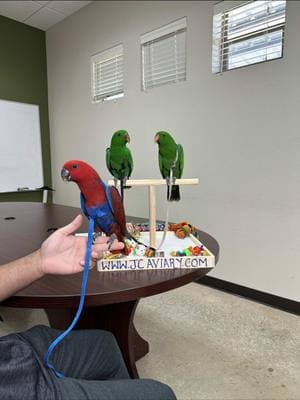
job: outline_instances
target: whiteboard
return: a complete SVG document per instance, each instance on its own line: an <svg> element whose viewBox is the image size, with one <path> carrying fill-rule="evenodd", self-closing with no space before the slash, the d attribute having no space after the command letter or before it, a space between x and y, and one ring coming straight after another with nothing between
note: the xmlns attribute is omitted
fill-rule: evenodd
<svg viewBox="0 0 300 400"><path fill-rule="evenodd" d="M39 106L35 105L4 100L0 100L0 192L9 192L16 191L21 188L26 188L30 190L34 190L44 186L40 127Z"/></svg>

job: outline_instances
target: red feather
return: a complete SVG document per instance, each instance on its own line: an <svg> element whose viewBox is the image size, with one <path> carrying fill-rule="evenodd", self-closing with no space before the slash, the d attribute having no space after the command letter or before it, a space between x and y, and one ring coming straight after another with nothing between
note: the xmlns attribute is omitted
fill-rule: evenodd
<svg viewBox="0 0 300 400"><path fill-rule="evenodd" d="M118 191L115 187L111 186L109 190L111 196L112 206L113 210L112 210L117 223L121 227L123 236L125 235L126 231L126 218L124 209L122 199Z"/></svg>

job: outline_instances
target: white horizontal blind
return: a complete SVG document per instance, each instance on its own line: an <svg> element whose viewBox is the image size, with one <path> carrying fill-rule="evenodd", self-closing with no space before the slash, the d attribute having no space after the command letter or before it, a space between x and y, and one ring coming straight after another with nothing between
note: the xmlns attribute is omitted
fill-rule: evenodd
<svg viewBox="0 0 300 400"><path fill-rule="evenodd" d="M123 81L123 45L119 45L97 54L91 58L92 88L92 101L95 102L113 99L124 96Z"/></svg>
<svg viewBox="0 0 300 400"><path fill-rule="evenodd" d="M255 1L245 2L240 5L225 11L226 3L232 7L234 2L230 1L221 3L223 9L220 13L220 6L215 8L213 31L212 72L217 73L236 68L283 57L283 52L286 6L286 0L257 0Z"/></svg>
<svg viewBox="0 0 300 400"><path fill-rule="evenodd" d="M168 83L182 81L186 80L186 18L181 19L156 30L146 34L141 37L142 53L142 89L145 90Z"/></svg>

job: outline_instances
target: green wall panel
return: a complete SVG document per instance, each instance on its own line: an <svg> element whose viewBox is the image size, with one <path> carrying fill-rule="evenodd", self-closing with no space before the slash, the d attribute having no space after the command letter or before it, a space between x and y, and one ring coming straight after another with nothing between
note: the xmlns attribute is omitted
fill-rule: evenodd
<svg viewBox="0 0 300 400"><path fill-rule="evenodd" d="M40 112L41 134L44 174L44 181L45 185L51 186L50 136L49 131L48 98L45 32L5 17L0 16L0 99L4 99L9 100L39 105ZM39 192L32 192L24 194L13 192L15 193L0 194L0 201L41 201L43 195ZM7 133L0 132L0 136Z"/></svg>

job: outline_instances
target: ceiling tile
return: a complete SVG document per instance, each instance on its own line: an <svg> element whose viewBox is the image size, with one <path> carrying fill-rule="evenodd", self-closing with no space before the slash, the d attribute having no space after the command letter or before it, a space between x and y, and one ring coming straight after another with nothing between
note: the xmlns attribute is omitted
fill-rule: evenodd
<svg viewBox="0 0 300 400"><path fill-rule="evenodd" d="M33 26L40 29L45 30L59 22L65 18L65 17L66 16L47 7L43 7L24 22L27 24Z"/></svg>
<svg viewBox="0 0 300 400"><path fill-rule="evenodd" d="M66 16L70 15L78 10L92 2L90 1L71 1L67 0L69 1L52 1L46 6L49 8L53 9L66 15Z"/></svg>
<svg viewBox="0 0 300 400"><path fill-rule="evenodd" d="M23 21L31 15L42 7L43 6L34 1L0 1L0 15L2 15L13 19L19 21Z"/></svg>

